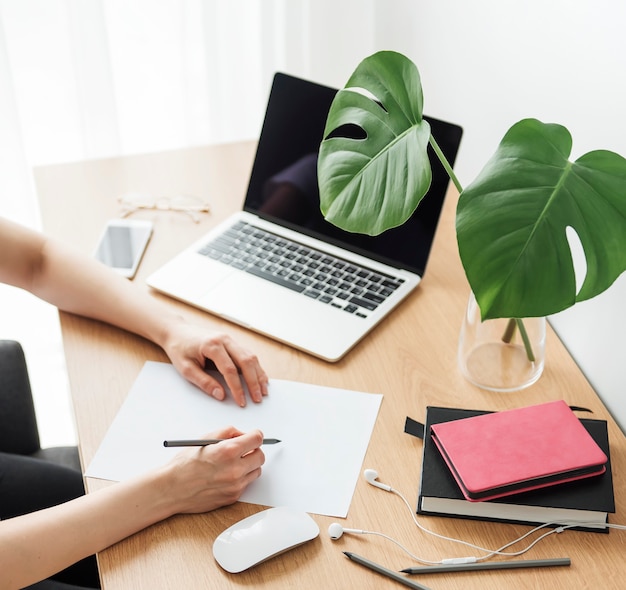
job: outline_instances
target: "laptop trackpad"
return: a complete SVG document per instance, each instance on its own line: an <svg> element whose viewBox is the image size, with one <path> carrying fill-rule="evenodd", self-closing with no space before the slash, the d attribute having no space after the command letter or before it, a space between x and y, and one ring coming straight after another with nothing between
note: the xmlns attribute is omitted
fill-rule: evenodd
<svg viewBox="0 0 626 590"><path fill-rule="evenodd" d="M194 303L205 293L209 293L222 281L232 274L237 274L233 268L208 260L201 256L195 255L186 257L183 265L177 257L162 267L150 276L147 282L150 286L183 300Z"/></svg>
<svg viewBox="0 0 626 590"><path fill-rule="evenodd" d="M205 300L199 303L208 309L224 316L231 320L249 327L258 327L270 323L274 325L278 318L279 323L282 312L287 311L284 306L295 302L290 298L303 296L247 274L235 272L221 281L205 295ZM290 315L286 312L285 317ZM266 316L270 315L271 320Z"/></svg>
<svg viewBox="0 0 626 590"><path fill-rule="evenodd" d="M331 361L338 360L351 345L355 343L363 329L361 320L352 315L339 310L335 311L315 300L285 288L244 273L235 273L225 279L207 295L206 308L224 318ZM329 320L332 327L332 338L329 332Z"/></svg>

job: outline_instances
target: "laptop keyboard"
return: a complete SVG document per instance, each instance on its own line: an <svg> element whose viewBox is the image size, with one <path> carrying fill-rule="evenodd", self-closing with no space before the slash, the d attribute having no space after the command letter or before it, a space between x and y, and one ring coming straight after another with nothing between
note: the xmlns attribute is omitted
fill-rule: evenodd
<svg viewBox="0 0 626 590"><path fill-rule="evenodd" d="M209 242L200 249L199 253L302 294L323 303L364 318L381 304L403 283L404 279L390 276L325 253L244 222L240 220L222 234Z"/></svg>

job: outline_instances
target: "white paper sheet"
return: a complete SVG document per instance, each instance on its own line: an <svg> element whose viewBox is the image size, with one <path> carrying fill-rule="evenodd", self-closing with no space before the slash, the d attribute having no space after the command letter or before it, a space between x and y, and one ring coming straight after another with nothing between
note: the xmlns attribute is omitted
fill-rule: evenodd
<svg viewBox="0 0 626 590"><path fill-rule="evenodd" d="M241 497L242 501L269 506L287 506L322 515L346 517L383 396L289 381L272 379L269 385L269 394L260 405L249 401L246 408L239 408L231 398L221 402L212 399L182 378L169 363L146 362L86 472L89 477L118 481L122 481L165 463L181 449L163 447L163 440L200 438L209 432L231 424L244 432L256 428L262 429L265 437L281 439L281 443L262 447L266 457L262 476L250 485Z"/></svg>

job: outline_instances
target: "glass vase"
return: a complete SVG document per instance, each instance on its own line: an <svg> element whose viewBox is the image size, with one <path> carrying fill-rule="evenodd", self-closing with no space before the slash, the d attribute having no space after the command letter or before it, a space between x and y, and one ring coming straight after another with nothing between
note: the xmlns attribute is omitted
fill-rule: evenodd
<svg viewBox="0 0 626 590"><path fill-rule="evenodd" d="M546 317L517 319L490 319L482 322L479 307L472 292L469 299L460 334L458 349L458 361L460 369L465 378L478 387L493 391L508 392L520 390L533 384L539 379L544 367L545 355Z"/></svg>

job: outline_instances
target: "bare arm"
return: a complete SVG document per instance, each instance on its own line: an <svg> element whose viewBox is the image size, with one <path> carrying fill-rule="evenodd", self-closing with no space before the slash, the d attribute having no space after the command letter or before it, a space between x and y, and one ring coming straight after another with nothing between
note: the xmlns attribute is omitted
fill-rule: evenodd
<svg viewBox="0 0 626 590"><path fill-rule="evenodd" d="M218 383L203 371L205 358L212 359L224 377L236 400L241 405L245 405L245 397L238 374L240 369L253 400L259 402L267 392L267 377L255 355L242 348L228 336L220 333L209 334L186 322L167 306L95 260L81 255L42 235L0 218L0 281L25 289L63 310L103 321L143 336L162 347L181 374L204 391L221 400L225 393Z"/></svg>
<svg viewBox="0 0 626 590"><path fill-rule="evenodd" d="M174 514L206 512L235 502L250 483L259 477L264 458L261 448L262 434L259 430L244 435L231 427L208 436L233 439L215 445L186 450L180 453L168 464L143 476L117 484L52 508L0 522L0 589L5 590L20 588L46 578L76 562Z"/></svg>

